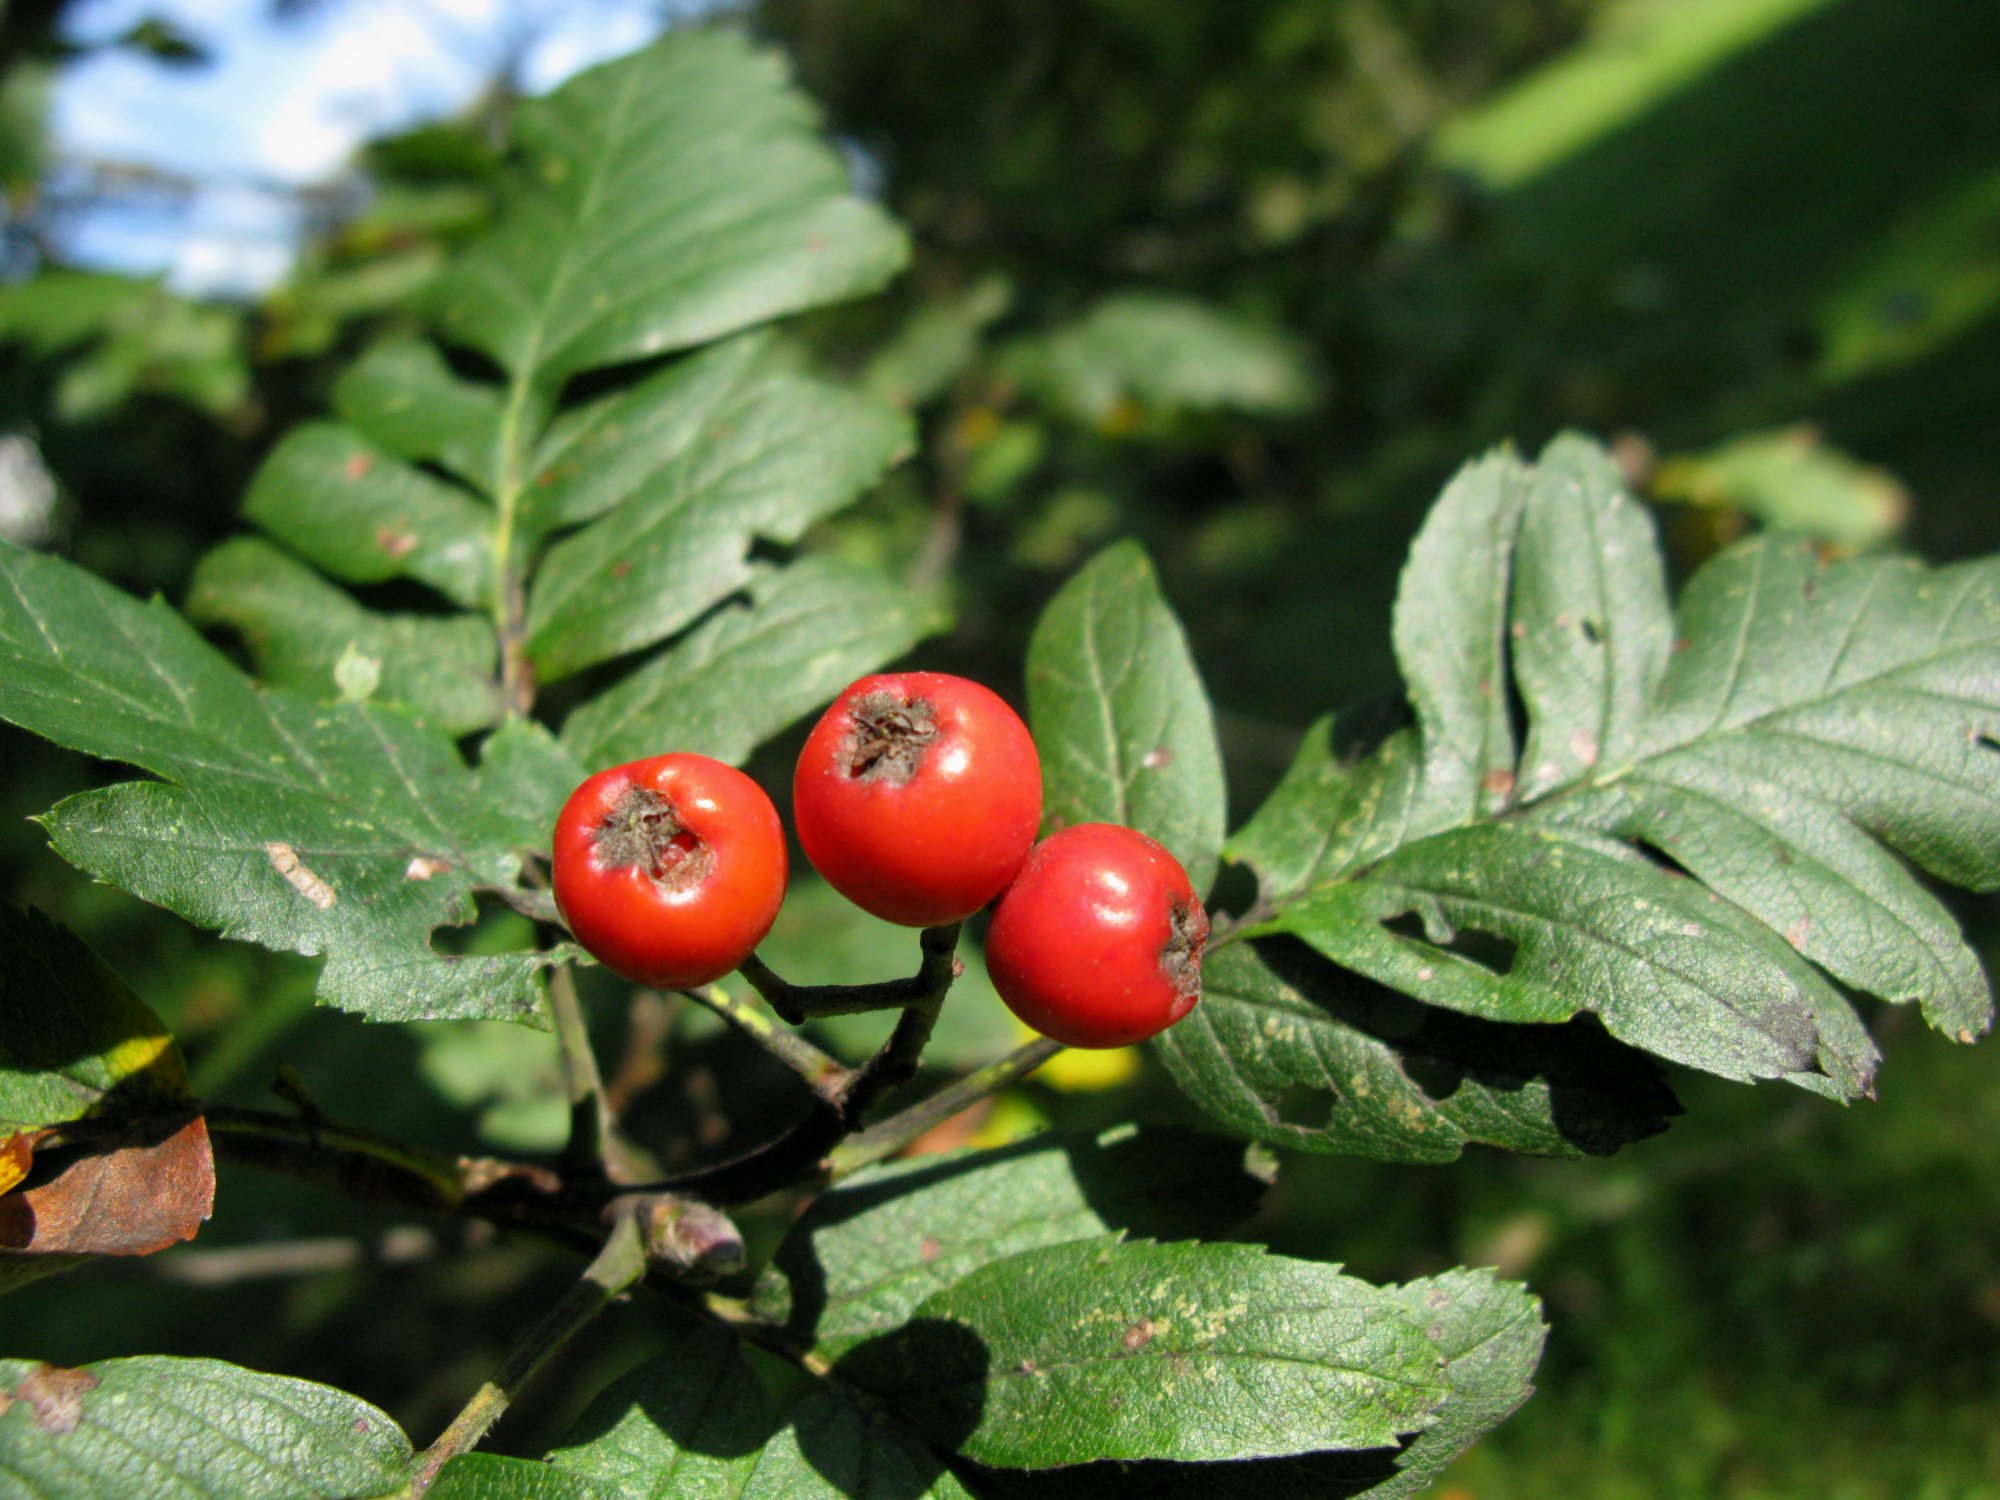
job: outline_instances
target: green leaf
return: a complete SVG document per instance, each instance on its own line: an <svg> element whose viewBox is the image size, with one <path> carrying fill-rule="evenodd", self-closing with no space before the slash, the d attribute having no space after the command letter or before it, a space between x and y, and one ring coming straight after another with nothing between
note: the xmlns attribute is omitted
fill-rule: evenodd
<svg viewBox="0 0 2000 1500"><path fill-rule="evenodd" d="M1395 1288L1392 1295L1426 1327L1427 1335L1444 1354L1450 1392L1435 1424L1423 1432L1395 1459L1397 1474L1356 1493L1368 1500L1403 1500L1420 1492L1477 1439L1516 1411L1533 1391L1531 1383L1548 1332L1537 1300L1518 1284L1498 1280L1490 1271L1460 1269ZM1259 1500L1278 1500L1267 1489Z"/></svg>
<svg viewBox="0 0 2000 1500"><path fill-rule="evenodd" d="M509 373L552 391L574 372L691 347L784 314L874 289L901 267L908 253L903 234L881 210L852 196L839 155L815 136L812 109L786 78L780 60L725 31L678 31L637 53L590 70L520 111L515 134L533 169L514 175L499 230L440 277L430 303L446 336L490 355Z"/></svg>
<svg viewBox="0 0 2000 1500"><path fill-rule="evenodd" d="M553 679L665 638L756 578L749 554L754 541L793 542L811 523L851 502L909 444L908 420L879 404L787 370L753 341L718 349L655 377L574 427L562 428L539 473L559 475L547 503L570 520L611 501L608 515L550 548L528 599L529 648L542 678Z"/></svg>
<svg viewBox="0 0 2000 1500"><path fill-rule="evenodd" d="M1498 1021L1548 1023L1592 1010L1621 1041L1732 1078L1780 1077L1843 1098L1870 1091L1875 1049L1847 1001L1813 966L1852 988L1922 1005L1931 1023L1967 1041L1991 1024L1991 992L1949 915L1902 862L1978 890L2000 885L2000 561L1933 571L1901 558L1829 562L1796 540L1756 539L1723 555L1697 575L1670 616L1651 528L1599 448L1567 437L1530 468L1502 456L1471 467L1452 484L1415 546L1397 609L1397 642L1419 723L1350 771L1335 762L1323 731L1233 849L1256 867L1274 918L1258 930L1296 932L1337 962L1432 1003ZM1518 701L1526 732L1516 739L1508 702Z"/></svg>
<svg viewBox="0 0 2000 1500"><path fill-rule="evenodd" d="M431 1487L425 1491L426 1500L618 1500L619 1492L584 1476L564 1471L542 1461L477 1452L455 1456L440 1469Z"/></svg>
<svg viewBox="0 0 2000 1500"><path fill-rule="evenodd" d="M1606 1154L1661 1130L1679 1107L1650 1062L1583 1023L1564 1028L1508 1026L1416 1004L1303 953L1241 942L1216 950L1205 963L1203 1000L1188 1017L1155 1040L1155 1047L1179 1086L1218 1122L1248 1138L1308 1151L1344 1153L1395 1161L1444 1162L1456 1159L1467 1144L1487 1144L1540 1155Z"/></svg>
<svg viewBox="0 0 2000 1500"><path fill-rule="evenodd" d="M1323 1265L1271 1256L1251 1245L1125 1244L1097 1239L1030 1250L980 1268L917 1305L905 1327L853 1350L836 1365L836 1374L898 1403L937 1441L953 1445L977 1462L1004 1467L1049 1467L1107 1458L1207 1461L1386 1446L1431 1424L1447 1391L1437 1350L1394 1298Z"/></svg>
<svg viewBox="0 0 2000 1500"><path fill-rule="evenodd" d="M361 696L409 705L455 736L495 724L504 713L496 681L497 645L491 622L479 616L386 615L367 610L316 572L258 539L232 538L208 554L197 568L185 608L196 624L230 626L242 638L263 682L316 697ZM371 694L344 694L337 675L341 662L358 658L374 663L374 686Z"/></svg>
<svg viewBox="0 0 2000 1500"><path fill-rule="evenodd" d="M340 377L334 392L338 413L366 439L412 463L433 462L490 495L501 487L503 402L498 388L462 378L452 371L434 345L410 338L378 343Z"/></svg>
<svg viewBox="0 0 2000 1500"><path fill-rule="evenodd" d="M788 1425L771 1439L739 1500L974 1500L962 1483L927 1449L852 1400L829 1392L807 1398L788 1413Z"/></svg>
<svg viewBox="0 0 2000 1500"><path fill-rule="evenodd" d="M0 545L0 715L77 751L135 764L165 780L129 783L70 797L44 819L58 853L80 867L205 926L282 951L329 955L318 986L322 999L382 1019L465 1017L528 1019L540 1013L536 972L548 955L441 956L429 944L433 928L472 920L474 887L515 883L521 850L545 840L551 747L504 762L510 781L534 786L534 804L495 803L443 733L391 710L351 704L326 706L279 691L259 691L176 614L158 602L144 605L59 560Z"/></svg>
<svg viewBox="0 0 2000 1500"><path fill-rule="evenodd" d="M1766 528L1798 532L1842 549L1863 550L1891 539L1909 518L1910 498L1906 489L1886 470L1866 465L1824 442L1816 428L1802 426L1741 436L1712 449L1662 460L1649 487L1655 498L1705 508L1739 512ZM1882 320L1872 315L1869 321L1879 328Z"/></svg>
<svg viewBox="0 0 2000 1500"><path fill-rule="evenodd" d="M481 743L476 797L482 822L492 839L511 849L546 855L550 849L554 822L563 804L587 776L583 767L543 724L513 715Z"/></svg>
<svg viewBox="0 0 2000 1500"><path fill-rule="evenodd" d="M1447 1362L1445 1373L1450 1389L1434 1424L1400 1447L1351 1452L1325 1452L1259 1462L1207 1463L1098 1463L1059 1471L1027 1472L990 1471L984 1476L1006 1500L1404 1500L1425 1490L1471 1444L1518 1408L1527 1397L1546 1333L1537 1301L1518 1285L1496 1280L1489 1272L1460 1269L1383 1292L1422 1325Z"/></svg>
<svg viewBox="0 0 2000 1500"><path fill-rule="evenodd" d="M625 1376L594 1400L550 1461L564 1474L590 1478L610 1500L678 1500L708 1496L750 1500L969 1500L964 1490L927 1451L861 1411L848 1397L831 1390L809 1397L786 1414L782 1423L732 1335L712 1325L680 1326L667 1354Z"/></svg>
<svg viewBox="0 0 2000 1500"><path fill-rule="evenodd" d="M769 1398L731 1334L711 1323L675 1323L669 1352L624 1376L594 1399L550 1459L560 1470L592 1478L621 1500L651 1500L655 1497L741 1493L779 1423Z"/></svg>
<svg viewBox="0 0 2000 1500"><path fill-rule="evenodd" d="M1096 1137L1044 1135L998 1150L951 1153L869 1169L824 1192L795 1224L756 1287L752 1306L830 1358L905 1322L919 1303L981 1266L1029 1249L1122 1233L1162 1239L1224 1234L1251 1214L1264 1187L1244 1170L1242 1146L1214 1138L1126 1127Z"/></svg>
<svg viewBox="0 0 2000 1500"><path fill-rule="evenodd" d="M1047 607L1032 637L1027 660L1028 707L1044 770L1044 827L1049 831L1087 821L1131 826L1163 843L1186 867L1197 891L1205 891L1214 875L1225 826L1225 790L1211 707L1175 616L1161 595L1152 566L1136 543L1112 546L1076 575Z"/></svg>
<svg viewBox="0 0 2000 1500"><path fill-rule="evenodd" d="M294 1500L302 1496L381 1496L401 1489L412 1450L395 1423L379 1409L334 1389L203 1359L134 1357L61 1370L24 1360L0 1360L0 1485L11 1494L73 1500Z"/></svg>
<svg viewBox="0 0 2000 1500"><path fill-rule="evenodd" d="M427 583L464 608L485 608L493 590L492 512L468 492L438 480L366 442L348 429L328 424L310 424L290 433L260 468L245 503L244 514L305 559L344 582L364 584L405 577Z"/></svg>
<svg viewBox="0 0 2000 1500"><path fill-rule="evenodd" d="M65 362L54 386L56 412L67 421L80 422L102 417L138 392L170 395L217 416L238 412L247 397L250 376L243 348L243 314L234 308L194 303L169 293L157 280L57 269L0 289L0 342L22 342L39 357L62 356Z"/></svg>
<svg viewBox="0 0 2000 1500"><path fill-rule="evenodd" d="M1004 278L989 275L959 294L924 300L883 347L870 358L861 382L871 395L905 410L917 410L941 396L978 355L985 329L1007 311L1014 294Z"/></svg>
<svg viewBox="0 0 2000 1500"><path fill-rule="evenodd" d="M809 558L757 577L742 600L730 602L638 670L573 713L563 726L563 743L587 766L597 768L651 754L668 745L739 764L761 743L830 699L846 684L896 658L943 624L939 611L922 597L868 569L828 559Z"/></svg>
<svg viewBox="0 0 2000 1500"><path fill-rule="evenodd" d="M1499 454L1468 467L1453 480L1416 539L1402 576L1393 623L1394 643L1421 731L1422 759L1414 806L1403 814L1410 836L1491 813L1501 805L1514 773L1517 751L1508 710L1505 673L1510 550L1525 499L1526 474L1512 457Z"/></svg>
<svg viewBox="0 0 2000 1500"><path fill-rule="evenodd" d="M0 1136L84 1119L108 1106L135 1113L187 1101L186 1069L177 1046L157 1018L79 939L38 911L22 912L0 902ZM13 1185L0 1179L0 1192Z"/></svg>
<svg viewBox="0 0 2000 1500"><path fill-rule="evenodd" d="M1282 415L1299 411L1314 398L1315 381L1301 349L1294 341L1261 324L1189 298L1152 293L1123 293L1103 300L1075 325L1009 350L1008 368L1047 399L1087 422L1112 420L1123 402L1165 411L1233 410L1263 415Z"/></svg>

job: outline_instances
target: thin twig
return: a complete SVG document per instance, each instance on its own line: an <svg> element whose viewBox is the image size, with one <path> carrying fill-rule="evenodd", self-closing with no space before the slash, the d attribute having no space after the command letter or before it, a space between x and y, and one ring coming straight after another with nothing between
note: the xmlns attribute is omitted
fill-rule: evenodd
<svg viewBox="0 0 2000 1500"><path fill-rule="evenodd" d="M941 995L964 969L955 954L961 923L925 928L920 939L922 957L917 974L908 978L863 985L804 986L792 984L776 974L753 952L738 970L783 1019L795 1026L810 1018L852 1014L922 1005Z"/></svg>
<svg viewBox="0 0 2000 1500"><path fill-rule="evenodd" d="M634 1218L620 1215L599 1252L577 1282L509 1355L495 1377L482 1386L433 1444L417 1459L409 1494L420 1497L449 1459L473 1448L553 1354L627 1290L644 1277L647 1267L643 1238Z"/></svg>
<svg viewBox="0 0 2000 1500"><path fill-rule="evenodd" d="M726 1021L802 1078L817 1096L829 1104L837 1103L852 1071L796 1032L778 1024L774 1015L744 998L732 995L715 985L684 992Z"/></svg>
<svg viewBox="0 0 2000 1500"><path fill-rule="evenodd" d="M643 1232L647 1257L666 1279L702 1284L741 1267L742 1235L721 1210L681 1192L671 1182L620 1183L591 1168L569 1177L549 1167L492 1158L450 1157L424 1152L367 1132L320 1119L220 1106L189 1106L204 1114L218 1156L331 1186L350 1195L401 1208L485 1221L498 1227L529 1231L571 1249L589 1250L599 1243L607 1226L623 1217L636 1220Z"/></svg>
<svg viewBox="0 0 2000 1500"><path fill-rule="evenodd" d="M748 1203L783 1188L820 1177L827 1154L863 1124L867 1110L889 1091L912 1079L942 1007L943 988L933 998L905 1008L888 1040L870 1061L854 1072L832 1101L818 1098L809 1113L778 1138L738 1159L672 1179L660 1185L664 1190L722 1205Z"/></svg>
<svg viewBox="0 0 2000 1500"><path fill-rule="evenodd" d="M940 1124L1031 1073L1062 1049L1061 1044L1039 1037L925 1099L842 1142L831 1151L826 1166L827 1177L836 1179L891 1156Z"/></svg>

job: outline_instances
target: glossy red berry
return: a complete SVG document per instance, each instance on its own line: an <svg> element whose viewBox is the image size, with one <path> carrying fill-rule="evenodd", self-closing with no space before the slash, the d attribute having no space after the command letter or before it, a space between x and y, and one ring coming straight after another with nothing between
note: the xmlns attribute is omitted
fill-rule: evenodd
<svg viewBox="0 0 2000 1500"><path fill-rule="evenodd" d="M987 904L1009 884L1031 847L1042 811L1039 757L1025 724L1002 699L978 683L941 673L912 672L869 676L847 687L814 728L798 760L794 783L794 817L801 844L814 867L834 888L870 913L905 926L935 926L958 921Z"/></svg>
<svg viewBox="0 0 2000 1500"><path fill-rule="evenodd" d="M788 858L781 823L769 798L751 777L699 753L671 753L615 767L589 778L571 795L559 816L554 835L553 886L557 904L576 939L614 973L641 985L673 989L705 984L735 969L770 929L783 900Z"/></svg>
<svg viewBox="0 0 2000 1500"><path fill-rule="evenodd" d="M1200 965L1210 923L1182 865L1161 844L1132 829L1112 824L1081 824L1062 830L1036 846L994 912L985 950L989 975L1008 1007L1030 1028L1073 1047L1106 1048L1127 1045L1152 1036L1185 1017L1201 997Z"/></svg>

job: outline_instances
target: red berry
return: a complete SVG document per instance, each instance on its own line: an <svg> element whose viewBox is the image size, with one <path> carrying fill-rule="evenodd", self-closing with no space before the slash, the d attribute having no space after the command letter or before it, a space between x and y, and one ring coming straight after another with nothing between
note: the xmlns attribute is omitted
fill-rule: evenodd
<svg viewBox="0 0 2000 1500"><path fill-rule="evenodd" d="M1037 1032L1074 1047L1105 1048L1128 1045L1156 1034L1183 1018L1201 998L1200 963L1210 923L1182 865L1160 843L1130 828L1108 824L1079 824L1054 834L1035 847L995 910L984 951L992 982L1015 1015Z"/></svg>
<svg viewBox="0 0 2000 1500"><path fill-rule="evenodd" d="M881 918L909 926L937 926L961 920L997 897L1018 871L1034 839L1042 811L1039 757L1026 727L1004 700L977 683L943 673L913 672L865 677L847 688L815 726L798 760L794 783L794 816L801 845L818 872L848 899Z"/></svg>
<svg viewBox="0 0 2000 1500"><path fill-rule="evenodd" d="M639 985L681 989L706 983L735 969L770 929L783 900L788 858L781 823L769 798L749 776L716 760L694 753L671 753L615 767L587 779L570 797L559 816L554 835L553 885L556 903L577 940L610 970Z"/></svg>

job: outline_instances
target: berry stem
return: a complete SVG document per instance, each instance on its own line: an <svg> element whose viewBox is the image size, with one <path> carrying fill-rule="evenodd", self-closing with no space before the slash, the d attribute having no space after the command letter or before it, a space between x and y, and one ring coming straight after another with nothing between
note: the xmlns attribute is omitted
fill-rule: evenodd
<svg viewBox="0 0 2000 1500"><path fill-rule="evenodd" d="M1037 1038L904 1110L855 1135L834 1148L827 1159L827 1177L837 1179L895 1154L930 1130L1031 1073L1063 1049L1061 1044L1047 1038Z"/></svg>
<svg viewBox="0 0 2000 1500"><path fill-rule="evenodd" d="M658 1184L660 1190L725 1205L749 1202L785 1187L824 1178L825 1160L844 1138L863 1127L867 1111L887 1093L913 1079L952 982L963 969L954 954L959 926L952 924L923 931L923 963L916 977L875 986L827 987L820 993L895 992L898 998L892 1003L903 1010L890 1037L867 1063L849 1072L832 1089L819 1089L812 1110L781 1136L741 1157ZM854 1008L874 1010L889 1007L880 1002Z"/></svg>
<svg viewBox="0 0 2000 1500"><path fill-rule="evenodd" d="M962 923L954 923L923 929L920 941L922 957L918 973L908 978L870 984L813 986L795 985L779 976L754 952L739 966L739 971L782 1019L796 1026L808 1019L920 1006L941 998L964 968L954 956Z"/></svg>
<svg viewBox="0 0 2000 1500"><path fill-rule="evenodd" d="M773 1015L742 996L732 995L715 984L683 992L721 1017L799 1076L825 1103L837 1105L853 1071L794 1031L778 1026Z"/></svg>

